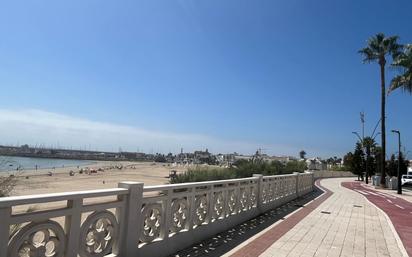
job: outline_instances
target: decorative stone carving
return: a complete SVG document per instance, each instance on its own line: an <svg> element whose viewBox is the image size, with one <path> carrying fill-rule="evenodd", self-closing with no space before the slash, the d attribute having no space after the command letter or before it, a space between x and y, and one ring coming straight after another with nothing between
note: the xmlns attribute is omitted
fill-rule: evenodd
<svg viewBox="0 0 412 257"><path fill-rule="evenodd" d="M32 222L20 229L13 237L9 245L9 249L8 256L13 257L30 257L34 256L43 257L60 257L64 256L66 237L63 228L55 221L48 220L40 223Z"/></svg>
<svg viewBox="0 0 412 257"><path fill-rule="evenodd" d="M115 216L111 212L107 211L98 211L100 212L95 212L88 216L82 225L81 228L79 245L80 245L79 253L81 257L101 257L106 255L111 252L114 241L116 239L118 232L118 224Z"/></svg>
<svg viewBox="0 0 412 257"><path fill-rule="evenodd" d="M208 200L206 196L207 195L197 195L195 198L195 211L194 215L193 224L198 226L205 222L208 211Z"/></svg>
<svg viewBox="0 0 412 257"><path fill-rule="evenodd" d="M172 217L172 221L171 226L170 228L171 232L178 232L185 228L187 222L188 214L188 203L186 199L174 199L172 203L171 209Z"/></svg>
<svg viewBox="0 0 412 257"><path fill-rule="evenodd" d="M262 202L264 203L268 203L269 201L269 191L268 193L270 185L268 183L264 183L262 189Z"/></svg>
<svg viewBox="0 0 412 257"><path fill-rule="evenodd" d="M228 193L228 214L235 214L237 210L237 196L235 192L235 190L230 190Z"/></svg>
<svg viewBox="0 0 412 257"><path fill-rule="evenodd" d="M257 206L257 193L254 187L250 187L250 194L249 205L249 209L255 206Z"/></svg>
<svg viewBox="0 0 412 257"><path fill-rule="evenodd" d="M268 202L270 202L276 200L278 193L277 195L276 188L276 181L273 181L272 183L268 185L268 188L270 188L270 192L271 194L268 198Z"/></svg>
<svg viewBox="0 0 412 257"><path fill-rule="evenodd" d="M240 200L239 198L240 206L240 210L247 210L248 208L249 196L249 192L248 188L240 188Z"/></svg>
<svg viewBox="0 0 412 257"><path fill-rule="evenodd" d="M141 241L146 243L152 241L160 236L161 226L163 225L162 222L162 208L161 204L157 203L152 203L154 204L148 204L143 207L142 213L143 223L143 227L142 232L140 238Z"/></svg>
<svg viewBox="0 0 412 257"><path fill-rule="evenodd" d="M214 195L213 213L213 217L216 219L222 217L224 210L225 205L224 200L223 192L216 192Z"/></svg>

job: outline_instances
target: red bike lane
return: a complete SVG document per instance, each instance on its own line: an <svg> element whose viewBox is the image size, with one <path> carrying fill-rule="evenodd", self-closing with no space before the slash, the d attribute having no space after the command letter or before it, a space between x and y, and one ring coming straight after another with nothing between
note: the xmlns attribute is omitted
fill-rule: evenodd
<svg viewBox="0 0 412 257"><path fill-rule="evenodd" d="M390 219L398 234L409 256L412 256L412 203L403 199L390 194L383 193L372 189L367 186L365 186L359 182L342 182L342 186L364 195L367 199L378 207L386 213Z"/></svg>

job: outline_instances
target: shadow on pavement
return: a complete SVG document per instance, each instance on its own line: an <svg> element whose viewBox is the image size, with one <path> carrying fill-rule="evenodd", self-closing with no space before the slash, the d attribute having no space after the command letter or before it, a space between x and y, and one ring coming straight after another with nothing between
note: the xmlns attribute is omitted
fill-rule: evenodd
<svg viewBox="0 0 412 257"><path fill-rule="evenodd" d="M316 187L314 191L302 197L298 198L275 209L266 212L252 219L238 225L227 231L217 234L210 238L176 253L170 256L177 257L208 256L212 257L223 255L253 236L267 228L277 221L282 220L289 214L298 209L315 198L321 195L324 192Z"/></svg>

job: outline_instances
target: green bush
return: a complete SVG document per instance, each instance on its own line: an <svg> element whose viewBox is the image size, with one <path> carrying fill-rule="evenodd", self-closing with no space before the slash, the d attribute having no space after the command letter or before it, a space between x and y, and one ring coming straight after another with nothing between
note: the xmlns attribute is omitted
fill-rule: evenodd
<svg viewBox="0 0 412 257"><path fill-rule="evenodd" d="M230 179L235 178L235 174L229 171L228 169L215 167L202 166L198 166L194 168L189 168L187 171L171 178L170 182L173 183L197 182L203 181L214 180L219 180Z"/></svg>
<svg viewBox="0 0 412 257"><path fill-rule="evenodd" d="M290 161L285 164L281 162L277 161L268 162L260 160L239 160L233 164L233 166L229 168L224 168L205 166L198 166L194 168L190 168L185 172L171 178L169 183L179 183L194 182L229 179L250 177L254 174L273 175L286 174L290 174L294 172L302 172L306 169L306 165L304 162L294 161Z"/></svg>
<svg viewBox="0 0 412 257"><path fill-rule="evenodd" d="M336 165L332 165L330 168L331 171L350 171L350 168L345 166L340 166L340 167Z"/></svg>

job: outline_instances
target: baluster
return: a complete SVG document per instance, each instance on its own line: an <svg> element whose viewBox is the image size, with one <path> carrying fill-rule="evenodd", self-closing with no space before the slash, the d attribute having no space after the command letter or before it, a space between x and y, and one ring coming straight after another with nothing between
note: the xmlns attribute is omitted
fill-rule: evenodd
<svg viewBox="0 0 412 257"><path fill-rule="evenodd" d="M212 219L213 219L213 215L214 199L214 185L212 185L209 187L209 191L207 195L208 203L208 212L206 216L205 221L207 224L211 223Z"/></svg>
<svg viewBox="0 0 412 257"><path fill-rule="evenodd" d="M115 243L113 251L117 256L124 256L129 257L137 255L137 246L142 228L142 223L143 219L141 211L142 208L143 192L144 183L138 182L122 182L117 185L121 188L125 188L129 190L128 195L123 196L123 201L124 205L116 210L116 216L120 225L119 237Z"/></svg>
<svg viewBox="0 0 412 257"><path fill-rule="evenodd" d="M169 189L168 191L167 189L167 198L164 202L164 206L162 215L163 223L162 221L163 226L161 230L160 236L163 240L167 240L169 236L169 232L171 221L171 215L172 217L171 210L171 204L173 196L173 189Z"/></svg>
<svg viewBox="0 0 412 257"><path fill-rule="evenodd" d="M261 174L253 174L253 177L257 177L258 178L257 185L257 197L256 195L257 201L257 207L259 211L259 213L262 213L263 211L263 199L262 194L263 196L263 175ZM251 203L251 206L253 206L253 203ZM252 190L254 190L253 188Z"/></svg>
<svg viewBox="0 0 412 257"><path fill-rule="evenodd" d="M70 215L65 217L65 230L67 238L66 257L77 257L79 250L79 243L81 223L81 210L83 203L83 198L68 200L67 203L67 207L70 208ZM85 243L84 241L80 243Z"/></svg>
<svg viewBox="0 0 412 257"><path fill-rule="evenodd" d="M189 192L188 201L189 205L188 214L188 219L186 225L186 229L189 231L193 229L193 221L195 213L195 187L192 187Z"/></svg>
<svg viewBox="0 0 412 257"><path fill-rule="evenodd" d="M0 226L0 256L7 256L7 252L9 239L10 227L10 219L12 211L12 207L1 207L0 210L0 215L1 219Z"/></svg>

